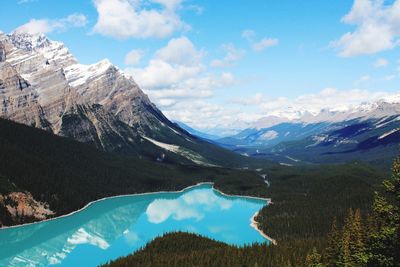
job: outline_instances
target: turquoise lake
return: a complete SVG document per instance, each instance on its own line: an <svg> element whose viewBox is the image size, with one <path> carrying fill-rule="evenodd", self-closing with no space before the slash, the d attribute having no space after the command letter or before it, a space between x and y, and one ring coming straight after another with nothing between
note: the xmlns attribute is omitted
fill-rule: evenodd
<svg viewBox="0 0 400 267"><path fill-rule="evenodd" d="M181 231L196 233L221 241L239 246L256 242L269 242L250 226L251 217L265 205L268 204L266 200L241 197L226 196L213 189L212 185L206 184L192 187L181 192L157 193L110 198L93 203L83 210L72 215L34 224L0 230L0 266L97 266L110 260L129 254L145 245L156 237L168 232Z"/></svg>

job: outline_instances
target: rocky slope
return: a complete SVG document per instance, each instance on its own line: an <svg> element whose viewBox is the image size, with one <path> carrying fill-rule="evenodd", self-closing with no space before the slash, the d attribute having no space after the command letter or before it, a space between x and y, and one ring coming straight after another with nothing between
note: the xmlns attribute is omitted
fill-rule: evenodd
<svg viewBox="0 0 400 267"><path fill-rule="evenodd" d="M49 40L45 35L33 35L17 32L7 35L0 33L0 117L51 131L56 134L94 145L101 150L128 154L158 160L172 161L182 163L194 163L206 165L227 165L228 161L240 162L241 158L193 136L166 118L141 90L132 78L127 76L106 59L92 65L80 65L63 43Z"/></svg>

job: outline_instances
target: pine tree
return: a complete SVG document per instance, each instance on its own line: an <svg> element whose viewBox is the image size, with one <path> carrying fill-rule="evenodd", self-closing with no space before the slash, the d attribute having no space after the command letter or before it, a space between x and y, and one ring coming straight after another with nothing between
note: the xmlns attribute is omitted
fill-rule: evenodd
<svg viewBox="0 0 400 267"><path fill-rule="evenodd" d="M311 253L308 254L306 258L306 266L309 267L323 267L323 265L321 261L321 255L318 253L316 248L314 247Z"/></svg>
<svg viewBox="0 0 400 267"><path fill-rule="evenodd" d="M332 223L331 230L328 236L328 243L327 247L325 251L325 261L327 265L327 266L332 267L337 266L337 264L339 257L340 253L341 235L340 231L337 226L336 216Z"/></svg>
<svg viewBox="0 0 400 267"><path fill-rule="evenodd" d="M348 215L345 220L345 224L343 228L341 241L340 244L340 250L339 261L337 262L337 266L348 267L353 266L352 257L351 245L352 228L353 218L354 220L353 210L350 208L348 212Z"/></svg>
<svg viewBox="0 0 400 267"><path fill-rule="evenodd" d="M383 196L377 193L376 192L373 207L373 216L376 221L376 231L371 232L368 242L367 252L368 260L368 266L400 266L400 185L400 158L394 161L392 178L384 181L383 185L387 194Z"/></svg>
<svg viewBox="0 0 400 267"><path fill-rule="evenodd" d="M359 209L357 209L354 214L353 217L353 221L351 222L350 241L350 246L352 262L355 266L359 266L365 264L366 260L365 255L365 250L363 234L363 229L362 224L361 213Z"/></svg>

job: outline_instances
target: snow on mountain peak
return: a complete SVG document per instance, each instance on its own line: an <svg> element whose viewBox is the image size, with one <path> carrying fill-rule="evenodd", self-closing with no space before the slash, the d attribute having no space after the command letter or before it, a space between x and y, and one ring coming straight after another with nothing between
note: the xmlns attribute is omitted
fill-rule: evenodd
<svg viewBox="0 0 400 267"><path fill-rule="evenodd" d="M77 63L77 61L73 55L69 51L62 42L53 41L43 34L33 34L22 32L14 32L7 35L12 44L18 49L17 54L19 55L24 54L28 55L37 53L41 55L51 63L58 66L63 67L73 64Z"/></svg>
<svg viewBox="0 0 400 267"><path fill-rule="evenodd" d="M324 108L313 110L309 110L298 108L290 107L283 110L277 110L269 113L264 117L255 122L253 125L258 128L266 128L284 122L305 123L336 122L354 119L364 119L384 117L396 115L400 114L400 94L397 94L388 96L375 101L367 102L363 102L358 105L343 105L335 107Z"/></svg>
<svg viewBox="0 0 400 267"><path fill-rule="evenodd" d="M107 70L111 68L115 68L111 62L107 58L101 61L91 65L76 64L66 67L64 71L66 78L71 86L76 87L81 85L85 83L89 80L104 74Z"/></svg>
<svg viewBox="0 0 400 267"><path fill-rule="evenodd" d="M12 42L17 48L22 49L28 52L32 52L34 49L41 48L51 45L52 42L44 35L42 34L31 34L23 32L14 32L8 35L8 36L12 41Z"/></svg>
<svg viewBox="0 0 400 267"><path fill-rule="evenodd" d="M400 93L398 94L397 94L390 96L385 97L384 100L385 101L388 103L400 103Z"/></svg>

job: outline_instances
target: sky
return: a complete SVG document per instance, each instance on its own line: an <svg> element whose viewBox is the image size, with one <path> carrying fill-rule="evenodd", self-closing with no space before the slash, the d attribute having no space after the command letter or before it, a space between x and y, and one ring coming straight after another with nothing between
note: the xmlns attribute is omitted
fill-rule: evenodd
<svg viewBox="0 0 400 267"><path fill-rule="evenodd" d="M373 101L399 93L400 77L400 0L309 0L305 1L289 0L78 0L3 0L0 12L0 30L8 34L15 30L33 33L43 33L53 40L62 41L82 64L92 64L106 58L127 74L131 75L142 89L170 119L181 121L204 131L220 130L224 131L246 127L264 116L286 114L288 110L308 110L314 113L323 108L341 109L367 101Z"/></svg>

